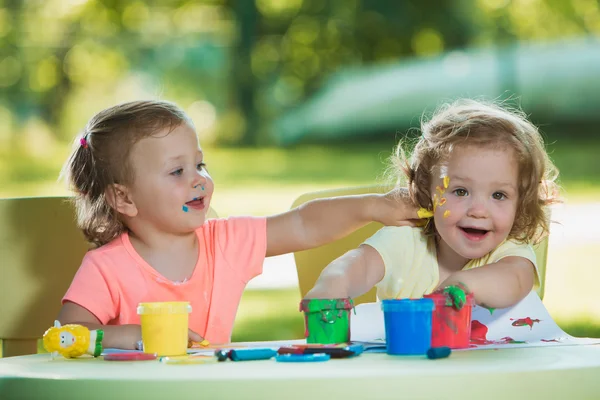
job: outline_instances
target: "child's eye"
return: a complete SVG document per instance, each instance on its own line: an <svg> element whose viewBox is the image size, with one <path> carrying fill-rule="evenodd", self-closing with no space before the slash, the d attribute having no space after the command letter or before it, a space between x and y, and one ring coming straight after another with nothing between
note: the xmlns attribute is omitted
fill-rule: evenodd
<svg viewBox="0 0 600 400"><path fill-rule="evenodd" d="M503 193L499 192L495 192L492 196L495 200L502 200L506 199L506 195Z"/></svg>
<svg viewBox="0 0 600 400"><path fill-rule="evenodd" d="M197 165L197 169L200 170L204 168L205 170L206 166L206 163L200 162L202 163L198 163Z"/></svg>
<svg viewBox="0 0 600 400"><path fill-rule="evenodd" d="M461 197L467 196L468 194L467 190L461 188L453 190L453 193L458 196Z"/></svg>
<svg viewBox="0 0 600 400"><path fill-rule="evenodd" d="M176 170L172 172L171 171L171 175L176 176L181 176L183 172L183 170L184 169L180 168Z"/></svg>

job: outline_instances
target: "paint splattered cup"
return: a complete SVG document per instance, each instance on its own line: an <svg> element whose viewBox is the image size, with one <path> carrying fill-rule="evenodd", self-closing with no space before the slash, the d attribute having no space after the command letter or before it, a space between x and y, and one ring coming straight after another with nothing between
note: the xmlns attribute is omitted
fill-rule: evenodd
<svg viewBox="0 0 600 400"><path fill-rule="evenodd" d="M340 299L305 299L300 302L300 311L304 312L305 320L305 336L308 343L330 344L350 342L350 311L354 308L352 299L348 298L342 298Z"/></svg>
<svg viewBox="0 0 600 400"><path fill-rule="evenodd" d="M432 312L435 307L434 303L432 299L387 299L382 301L381 305L384 315L384 320L386 336L386 344L387 354L394 355L424 355L431 346L432 318Z"/></svg>
<svg viewBox="0 0 600 400"><path fill-rule="evenodd" d="M172 356L183 355L187 354L189 313L191 312L191 305L187 302L149 302L138 304L137 313L140 317L143 347L145 353L155 353L159 356Z"/></svg>
<svg viewBox="0 0 600 400"><path fill-rule="evenodd" d="M446 305L446 296L440 293L436 293L423 296L434 301L435 307L432 318L432 338L431 343L432 347L449 347L452 349L468 348L470 344L472 307L474 303L473 294L468 294L464 305L459 311L450 305Z"/></svg>

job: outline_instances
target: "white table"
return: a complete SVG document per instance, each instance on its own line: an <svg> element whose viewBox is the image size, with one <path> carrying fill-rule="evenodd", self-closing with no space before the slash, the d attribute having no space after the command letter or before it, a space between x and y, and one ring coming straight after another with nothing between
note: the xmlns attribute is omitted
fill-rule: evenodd
<svg viewBox="0 0 600 400"><path fill-rule="evenodd" d="M133 362L110 362L99 359L85 358L66 360L61 358L51 361L49 354L43 354L0 359L0 399L100 399L104 400L125 399L262 399L276 398L287 399L398 399L403 398L462 399L600 399L600 345L586 346L563 346L516 349L465 351L455 351L448 359L430 360L423 357L396 357L383 354L364 354L356 358L332 360L319 363L279 363L274 360L218 363L198 365L167 365L155 361Z"/></svg>

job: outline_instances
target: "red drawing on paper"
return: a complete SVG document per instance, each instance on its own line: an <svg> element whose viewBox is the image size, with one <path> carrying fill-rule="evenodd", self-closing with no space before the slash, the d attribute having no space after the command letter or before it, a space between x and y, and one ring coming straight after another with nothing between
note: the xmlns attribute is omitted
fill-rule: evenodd
<svg viewBox="0 0 600 400"><path fill-rule="evenodd" d="M555 342L559 343L560 341L556 339L541 339L542 342Z"/></svg>
<svg viewBox="0 0 600 400"><path fill-rule="evenodd" d="M530 317L526 317L526 318L516 319L512 319L512 318L509 320L515 321L511 324L516 327L523 326L529 326L531 331L534 323L538 323L542 321L538 319L531 319Z"/></svg>
<svg viewBox="0 0 600 400"><path fill-rule="evenodd" d="M498 345L505 344L523 344L527 341L519 341L512 338L508 336L502 338L498 340L492 341L487 339L488 327L484 324L477 320L473 320L472 322L470 344L471 342L471 347L475 347L479 345L489 345L494 344Z"/></svg>
<svg viewBox="0 0 600 400"><path fill-rule="evenodd" d="M493 344L493 342L487 340L487 336L488 330L487 326L477 320L472 321L470 342L474 345L480 345Z"/></svg>
<svg viewBox="0 0 600 400"><path fill-rule="evenodd" d="M504 337L494 343L499 344L522 344L527 343L526 341L522 341L516 340L510 337Z"/></svg>

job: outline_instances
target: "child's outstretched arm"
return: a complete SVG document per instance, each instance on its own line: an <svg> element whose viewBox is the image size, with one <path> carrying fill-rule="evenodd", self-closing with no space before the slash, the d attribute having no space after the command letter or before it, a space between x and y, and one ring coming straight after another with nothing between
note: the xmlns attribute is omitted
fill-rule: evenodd
<svg viewBox="0 0 600 400"><path fill-rule="evenodd" d="M306 298L338 298L357 297L367 292L376 284L383 279L385 272L385 267L384 262L381 256L373 247L363 244L357 248L349 251L332 262L323 270L313 288L307 293Z"/></svg>
<svg viewBox="0 0 600 400"><path fill-rule="evenodd" d="M489 308L506 308L514 305L524 298L532 290L536 275L534 265L527 258L515 256L508 256L494 263L477 268L455 272L439 285L440 289L453 285L465 285L473 295L476 303Z"/></svg>
<svg viewBox="0 0 600 400"><path fill-rule="evenodd" d="M323 245L343 237L370 222L376 221L386 225L401 226L405 225L414 226L417 221L417 208L411 202L404 188L383 194L374 194L343 196L310 201L288 212L268 217L267 222L267 256L271 256L313 248Z"/></svg>

